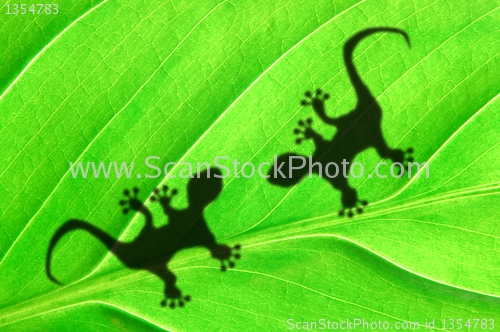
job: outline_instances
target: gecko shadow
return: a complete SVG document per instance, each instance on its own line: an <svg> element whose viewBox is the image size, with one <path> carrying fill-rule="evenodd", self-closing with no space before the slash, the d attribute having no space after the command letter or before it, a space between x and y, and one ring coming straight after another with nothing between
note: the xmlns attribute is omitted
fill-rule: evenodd
<svg viewBox="0 0 500 332"><path fill-rule="evenodd" d="M123 212L135 211L143 215L145 219L145 224L136 238L130 242L121 242L95 226L85 221L73 219L68 221L59 228L51 239L46 259L46 272L49 279L57 283L61 283L51 274L51 259L53 250L60 239L71 231L80 230L90 233L101 242L125 265L131 269L146 270L154 274L163 281L165 286L164 291L165 299L161 300L161 305L173 308L177 306L183 307L185 302L190 300L190 296L183 294L176 285L177 276L168 268L168 264L174 255L181 250L201 246L209 250L213 258L220 261L222 272L235 266L234 259L240 259L240 244L233 247L218 243L210 230L204 217L204 209L217 198L223 187L221 178L214 177L223 175L218 168L209 168L190 180L187 186L187 193L189 205L186 209L179 210L171 207L171 201L178 191L174 189L169 192L168 186L164 186L160 189L156 189L150 200L159 203L168 219L168 224L158 227L154 227L151 211L136 197L139 191L136 187L132 191L124 190L125 198L118 203L124 207Z"/></svg>
<svg viewBox="0 0 500 332"><path fill-rule="evenodd" d="M351 163L357 155L369 148L374 148L380 157L404 166L414 160L411 156L413 149L409 148L404 151L400 149L391 148L384 138L381 127L382 117L382 110L376 99L362 80L353 63L353 54L356 47L363 39L376 33L383 32L393 33L402 35L410 47L410 41L407 33L397 28L385 27L377 27L360 31L349 39L344 46L343 53L344 61L349 77L357 98L357 103L351 112L336 118L329 117L326 113L325 102L330 96L317 88L314 94L309 91L305 93L306 99L301 101L302 106L309 105L324 123L336 127L337 131L331 140L326 140L318 133L312 129L312 119L300 120L294 134L298 136L295 143L299 144L305 140L312 140L315 146L315 150L310 160L309 167L300 167L303 163L299 158L308 158L291 152L279 156L276 163L269 172L269 182L275 185L286 187L294 186L303 179L310 171L322 177L321 170L325 170L326 165L333 162L339 167L344 160L349 163L346 174L350 169ZM360 200L355 189L349 185L348 178L338 172L336 177L324 177L334 188L340 191L343 208L339 211L339 215L352 217L354 209L359 213L363 213L363 207L369 204L366 200ZM279 165L283 165L283 169L288 171L290 166L294 168L288 177L279 176L275 169Z"/></svg>

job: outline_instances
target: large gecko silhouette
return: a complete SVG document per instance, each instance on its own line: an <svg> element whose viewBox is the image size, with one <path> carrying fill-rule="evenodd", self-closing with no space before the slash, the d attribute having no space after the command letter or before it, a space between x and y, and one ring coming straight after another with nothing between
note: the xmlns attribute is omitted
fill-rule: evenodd
<svg viewBox="0 0 500 332"><path fill-rule="evenodd" d="M349 39L344 46L343 53L346 68L357 98L357 104L351 112L336 118L329 117L326 113L325 102L330 96L317 89L314 94L309 91L305 93L306 100L301 101L301 105L311 105L315 112L323 122L336 127L337 131L331 140L326 140L311 127L312 119L300 120L294 134L299 135L295 142L299 144L305 140L313 140L315 149L311 159L313 163L319 163L324 171L326 163L334 162L340 167L344 159L349 163L348 170L355 157L368 148L375 148L379 156L403 164L414 161L411 156L413 149L409 148L404 151L400 149L390 148L383 135L381 127L382 117L382 110L376 99L362 80L353 63L353 53L359 42L368 36L380 32L386 32L400 34L410 46L409 36L400 29L388 27L377 27L361 31ZM339 212L340 217L346 214L350 217L354 216L353 209L362 214L363 207L369 203L365 200L360 200L355 189L350 186L346 177L340 175L332 178L323 176L333 187L341 192L341 202L343 207ZM274 176L274 165L268 174L270 183L280 186L287 187L295 185L303 179L309 172L309 166L293 171L291 177ZM283 169L288 170L290 165L290 157L299 157L307 158L294 153L286 153L277 158L278 165L284 164ZM318 173L320 167L313 167L313 172ZM300 166L298 158L297 163L296 167Z"/></svg>
<svg viewBox="0 0 500 332"><path fill-rule="evenodd" d="M173 272L168 269L168 264L174 255L181 250L200 246L208 249L212 257L220 261L222 272L235 266L234 259L240 259L240 244L233 247L218 243L209 228L203 214L206 207L217 198L222 189L222 180L213 175L222 176L221 170L215 168L211 168L200 173L199 177L191 178L187 186L188 208L180 210L174 208L170 205L173 196L177 194L177 189L169 190L167 186L163 186L161 190L156 189L150 200L159 202L168 220L168 224L158 227L154 226L151 212L137 197L139 191L136 187L132 191L124 190L125 199L119 202L124 208L123 212L136 211L144 216L145 224L137 237L132 242L121 242L97 227L87 222L79 220L69 220L58 229L51 240L46 259L46 270L48 278L57 283L61 283L51 274L51 259L53 250L60 239L71 231L82 230L91 234L99 240L124 264L131 269L146 270L156 275L163 281L165 286L164 291L165 299L161 300L161 305L173 308L177 305L181 307L190 299L190 295L183 295L176 285L176 277Z"/></svg>

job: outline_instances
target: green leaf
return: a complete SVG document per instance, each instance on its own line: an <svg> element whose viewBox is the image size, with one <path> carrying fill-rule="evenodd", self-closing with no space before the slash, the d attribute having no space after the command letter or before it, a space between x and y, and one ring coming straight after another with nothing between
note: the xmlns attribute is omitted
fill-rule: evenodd
<svg viewBox="0 0 500 332"><path fill-rule="evenodd" d="M28 69L46 49L53 45L66 31L82 20L100 6L103 2L94 0L78 1L67 0L65 1L63 10L56 15L32 15L32 11L37 13L41 8L37 5L31 8L32 3L24 3L26 6L26 14L16 15L7 15L7 10L14 13L14 3L6 3L2 10L2 14L0 18L2 33L0 36L0 45L2 46L0 50L0 89L4 94L7 89L15 84L15 79L22 76L22 72ZM17 2L18 12L22 12ZM42 11L46 9L43 6Z"/></svg>
<svg viewBox="0 0 500 332"><path fill-rule="evenodd" d="M107 1L60 4L61 17L51 19L1 16L1 61L0 134L2 153L0 160L0 281L0 330L167 330L171 331L258 330L286 330L288 321L340 320L360 318L391 323L436 321L436 328L443 328L441 319L500 319L499 226L500 160L499 1L332 1L246 1L117 2ZM160 156L157 166L172 162L211 162L217 155L255 163L272 161L274 156L292 151L309 156L313 151L312 143L295 144L293 133L297 120L313 116L315 127L328 139L335 132L299 102L306 90L321 88L332 96L325 106L330 117L348 113L357 102L341 57L344 43L359 30L380 26L397 27L409 33L411 50L397 34L377 34L364 40L355 50L355 65L383 110L382 132L390 146L414 149L415 161L428 162L430 177L349 179L359 196L370 202L364 213L351 219L339 217L340 195L323 178L306 178L294 187L282 188L259 177L248 178L231 176L224 179L224 190L203 214L219 243L242 244L242 258L223 275L207 250L199 247L178 252L168 266L178 278L178 287L193 298L183 309L162 308L163 282L148 271L128 269L97 240L84 232L74 232L62 238L53 254L52 272L65 286L56 285L47 278L44 264L51 237L68 219L83 219L124 241L133 240L145 224L140 215L123 215L118 204L124 188L140 187L139 197L145 201L155 188L165 184L180 191L173 201L174 208L186 208L186 178L72 178L68 162L136 162L136 173L151 173L142 161L149 156ZM367 175L381 159L372 148L354 159L364 164ZM158 205L149 202L156 227L166 222Z"/></svg>

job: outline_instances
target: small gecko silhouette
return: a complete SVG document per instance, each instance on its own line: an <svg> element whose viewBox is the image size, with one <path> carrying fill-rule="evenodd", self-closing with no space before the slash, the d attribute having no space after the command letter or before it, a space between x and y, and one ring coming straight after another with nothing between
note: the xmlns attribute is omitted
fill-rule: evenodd
<svg viewBox="0 0 500 332"><path fill-rule="evenodd" d="M361 31L349 39L344 46L343 54L345 63L351 83L356 93L357 103L354 109L349 113L336 118L329 117L326 113L325 102L330 96L317 88L314 94L308 91L305 94L306 100L300 101L303 106L310 105L323 122L336 127L337 131L330 141L326 140L318 133L312 129L312 119L300 120L293 134L298 135L295 143L299 144L305 140L313 140L316 149L311 157L312 163L319 163L324 170L326 164L333 162L340 166L344 158L349 164L348 169L356 156L365 150L373 147L381 158L386 158L402 164L413 161L411 155L414 149L410 148L404 150L390 148L383 136L381 127L382 117L382 110L376 99L362 80L353 63L353 53L355 48L361 40L375 33L382 32L396 33L404 37L409 46L410 42L407 33L397 28L385 27L378 27ZM344 216L346 212L349 217L354 216L353 209L362 214L364 206L368 205L368 201L359 199L356 190L349 185L346 177L341 175L332 178L325 177L333 187L341 192L341 202L344 208L339 211L339 216ZM309 168L294 170L291 177L286 178L274 176L274 165L269 172L269 181L273 184L285 187L293 186L302 180L309 172ZM299 157L308 158L292 153L286 153L277 158L278 165L284 164L284 169L289 169L290 163L291 157ZM318 172L319 168L315 167L313 171ZM300 164L292 166L300 167Z"/></svg>
<svg viewBox="0 0 500 332"><path fill-rule="evenodd" d="M161 300L161 305L175 308L178 304L181 308L190 299L190 295L183 295L176 285L176 277L173 272L168 269L168 264L174 255L181 250L200 246L208 249L212 257L220 261L222 272L236 265L233 259L239 259L240 244L233 247L218 243L209 228L203 214L206 207L217 198L222 189L222 179L214 177L223 175L218 168L209 168L190 180L187 186L188 208L180 210L173 208L170 203L177 190L169 190L167 186L163 186L161 190L156 189L150 200L159 203L168 219L168 224L158 227L154 226L151 212L137 197L139 191L136 187L132 191L124 190L125 199L120 201L120 205L124 207L123 212L136 211L145 217L145 224L136 238L130 242L121 242L97 227L87 222L79 220L69 220L58 229L51 240L46 259L46 270L48 278L54 282L61 284L51 273L51 259L53 250L60 239L69 232L83 229L98 239L124 264L131 269L147 270L160 278L164 283L165 287L164 291L165 299Z"/></svg>

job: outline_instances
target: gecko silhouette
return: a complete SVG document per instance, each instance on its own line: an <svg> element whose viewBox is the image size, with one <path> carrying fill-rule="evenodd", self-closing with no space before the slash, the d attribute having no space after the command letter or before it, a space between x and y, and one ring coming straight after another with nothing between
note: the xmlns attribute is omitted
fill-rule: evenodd
<svg viewBox="0 0 500 332"><path fill-rule="evenodd" d="M46 272L49 279L57 283L61 283L51 274L51 259L53 250L60 239L71 231L82 230L91 234L101 242L125 265L131 269L146 270L156 275L163 281L165 286L164 291L165 298L161 301L161 305L173 308L177 305L181 307L190 299L190 295L183 295L176 285L176 277L173 272L169 270L168 264L174 255L181 250L200 246L208 249L213 257L221 262L221 272L235 266L234 259L240 259L239 249L241 245L236 245L232 248L224 244L219 244L210 230L204 217L204 209L217 198L222 189L222 179L214 177L223 175L218 168L210 168L200 173L199 177L191 178L187 186L187 193L189 205L186 209L178 210L171 206L172 197L178 193L176 189L169 191L168 186L163 186L161 190L156 189L150 200L160 203L164 213L168 218L168 224L158 227L154 227L151 211L136 197L139 191L136 187L132 191L124 190L125 199L119 202L124 208L123 212L136 211L144 216L145 224L136 238L130 242L121 242L97 227L87 222L79 220L69 220L58 229L51 240L46 259Z"/></svg>
<svg viewBox="0 0 500 332"><path fill-rule="evenodd" d="M325 169L326 164L333 162L340 166L343 160L348 161L347 171L349 171L352 162L357 155L369 148L374 148L381 158L404 164L414 161L411 155L414 149L410 148L405 150L390 148L383 135L381 127L382 117L382 110L376 99L362 80L353 63L353 53L360 41L369 36L381 32L395 33L403 36L410 47L410 41L407 33L397 28L385 27L377 27L360 31L349 39L344 46L343 55L346 68L357 98L357 104L351 112L336 118L329 117L326 113L325 102L330 96L317 88L314 94L309 91L305 93L306 100L301 101L302 106L309 105L324 123L334 126L338 129L330 141L326 140L311 127L312 119L300 120L293 133L298 136L295 143L299 144L305 140L313 140L316 149L311 157L312 163L321 165L321 169ZM341 202L343 207L339 212L340 217L346 214L350 217L354 216L353 209L362 214L364 206L368 205L367 200L360 200L355 189L349 185L348 179L342 175L334 177L326 177L327 181L336 189L341 192ZM296 185L309 173L309 168L294 169L290 177L280 177L274 174L275 164L269 172L269 180L272 184L285 187ZM289 157L307 157L292 153L286 153L277 158L277 165L283 164L283 169L288 170L289 166L300 167L298 158L294 159ZM315 167L311 170L317 174L320 167Z"/></svg>

